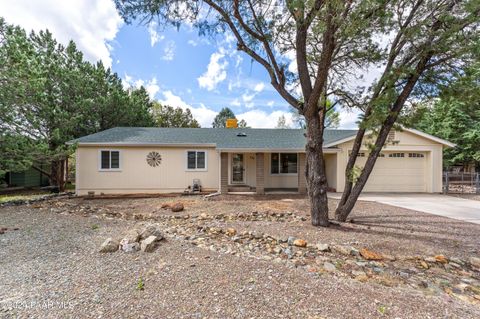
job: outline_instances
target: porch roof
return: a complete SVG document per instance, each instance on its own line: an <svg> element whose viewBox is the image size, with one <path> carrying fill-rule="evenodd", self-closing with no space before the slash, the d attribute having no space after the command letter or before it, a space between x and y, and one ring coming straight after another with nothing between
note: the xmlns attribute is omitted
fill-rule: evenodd
<svg viewBox="0 0 480 319"><path fill-rule="evenodd" d="M124 145L133 146L153 145L164 146L208 146L223 150L247 149L252 150L304 150L305 146L305 130L301 129L263 129L241 128L234 129L220 128L159 128L137 127L117 127L70 141L68 144L91 145L115 145L120 146ZM326 129L324 136L325 144L331 144L356 134L356 130L340 130Z"/></svg>

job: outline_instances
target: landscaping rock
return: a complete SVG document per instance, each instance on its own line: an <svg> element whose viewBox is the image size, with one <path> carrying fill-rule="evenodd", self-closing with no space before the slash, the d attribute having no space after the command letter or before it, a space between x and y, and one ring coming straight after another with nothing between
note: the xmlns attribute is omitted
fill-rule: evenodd
<svg viewBox="0 0 480 319"><path fill-rule="evenodd" d="M139 241L140 239L140 234L139 230L135 229L132 229L128 231L128 232L123 238L121 241L121 242L129 244L135 243Z"/></svg>
<svg viewBox="0 0 480 319"><path fill-rule="evenodd" d="M140 239L143 240L151 236L155 236L157 238L157 242L165 238L164 237L162 233L156 226L152 225L148 225L141 231L140 235Z"/></svg>
<svg viewBox="0 0 480 319"><path fill-rule="evenodd" d="M307 242L305 240L301 239L296 239L295 241L294 239L293 245L299 247L305 247L307 246Z"/></svg>
<svg viewBox="0 0 480 319"><path fill-rule="evenodd" d="M128 242L130 241L126 238L125 238L120 241L120 247L122 251L127 252L135 252L139 250L140 249L139 244L138 242Z"/></svg>
<svg viewBox="0 0 480 319"><path fill-rule="evenodd" d="M141 243L141 250L144 252L151 252L155 249L156 245L156 242L160 240L155 236L149 236L148 238L144 239Z"/></svg>
<svg viewBox="0 0 480 319"><path fill-rule="evenodd" d="M448 263L448 259L443 255L437 255L434 257L436 261L443 264L447 264Z"/></svg>
<svg viewBox="0 0 480 319"><path fill-rule="evenodd" d="M478 268L480 269L480 258L474 257L470 257L469 260L470 263L473 267Z"/></svg>
<svg viewBox="0 0 480 319"><path fill-rule="evenodd" d="M363 271L358 270L354 270L353 272L352 270L352 275L356 277L361 276L366 276L366 273Z"/></svg>
<svg viewBox="0 0 480 319"><path fill-rule="evenodd" d="M360 254L364 259L369 260L382 260L383 258L384 257L380 254L376 252L366 249L368 248L363 248L360 250Z"/></svg>
<svg viewBox="0 0 480 319"><path fill-rule="evenodd" d="M324 262L323 267L323 269L329 272L334 272L336 269L335 265L329 262Z"/></svg>
<svg viewBox="0 0 480 319"><path fill-rule="evenodd" d="M164 209L170 209L171 206L169 205L171 204L165 203L161 205L161 208Z"/></svg>
<svg viewBox="0 0 480 319"><path fill-rule="evenodd" d="M318 251L324 252L328 252L330 249L329 245L327 244L325 244L319 243L315 246Z"/></svg>
<svg viewBox="0 0 480 319"><path fill-rule="evenodd" d="M437 262L435 258L433 257L427 257L423 259L427 262L433 263Z"/></svg>
<svg viewBox="0 0 480 319"><path fill-rule="evenodd" d="M289 236L287 240L288 245L293 245L294 241L295 241L295 237L291 236Z"/></svg>
<svg viewBox="0 0 480 319"><path fill-rule="evenodd" d="M179 212L184 210L184 205L181 203L176 203L171 206L172 213L173 212Z"/></svg>
<svg viewBox="0 0 480 319"><path fill-rule="evenodd" d="M429 265L424 261L422 261L424 260L420 261L420 266L425 269L429 269Z"/></svg>
<svg viewBox="0 0 480 319"><path fill-rule="evenodd" d="M346 256L351 255L352 249L352 247L345 246L339 245L333 245L331 248L332 251Z"/></svg>
<svg viewBox="0 0 480 319"><path fill-rule="evenodd" d="M102 244L100 249L99 252L104 253L109 253L117 251L119 248L119 243L118 241L111 238L107 238Z"/></svg>
<svg viewBox="0 0 480 319"><path fill-rule="evenodd" d="M225 231L226 235L231 236L235 236L237 233L236 229L232 228L227 228L226 233Z"/></svg>

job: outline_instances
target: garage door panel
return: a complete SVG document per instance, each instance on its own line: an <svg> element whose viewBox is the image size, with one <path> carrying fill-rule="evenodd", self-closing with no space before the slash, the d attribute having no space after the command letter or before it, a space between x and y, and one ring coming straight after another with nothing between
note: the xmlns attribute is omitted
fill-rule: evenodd
<svg viewBox="0 0 480 319"><path fill-rule="evenodd" d="M405 152L405 157L399 158L388 157L389 153L385 153L385 157L378 158L371 175L368 180L364 189L365 192L426 192L426 155L422 158L412 158L408 157L408 152ZM363 157L357 159L357 165L363 167L367 158Z"/></svg>

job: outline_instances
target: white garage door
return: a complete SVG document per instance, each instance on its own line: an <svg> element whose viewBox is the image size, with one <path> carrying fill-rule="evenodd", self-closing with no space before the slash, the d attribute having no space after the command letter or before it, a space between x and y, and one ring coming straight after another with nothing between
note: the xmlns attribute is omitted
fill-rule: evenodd
<svg viewBox="0 0 480 319"><path fill-rule="evenodd" d="M382 152L383 156L378 158L377 161L364 189L365 192L426 192L426 153L422 152ZM363 166L367 157L359 157L356 165Z"/></svg>

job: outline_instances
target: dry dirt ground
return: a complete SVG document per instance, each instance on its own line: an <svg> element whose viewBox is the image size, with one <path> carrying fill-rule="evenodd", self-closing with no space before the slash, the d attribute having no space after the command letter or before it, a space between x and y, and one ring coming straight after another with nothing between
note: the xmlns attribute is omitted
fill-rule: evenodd
<svg viewBox="0 0 480 319"><path fill-rule="evenodd" d="M471 257L480 257L480 226L376 203L358 202L352 217L354 222L318 229L309 224L307 200L299 197L244 197L226 196L206 201L199 197L100 200L56 199L34 204L0 208L0 227L8 228L0 237L0 318L63 318L67 317L90 318L480 318L480 271L469 262ZM100 245L108 237L121 239L126 232L146 224L156 224L166 236L153 253L133 252L98 253ZM164 203L182 202L186 210L176 213L160 208ZM382 260L369 260L358 254L363 248L382 256ZM306 240L307 247L294 247L288 237ZM329 245L329 251L320 251L318 243ZM336 202L331 199L332 211Z"/></svg>

